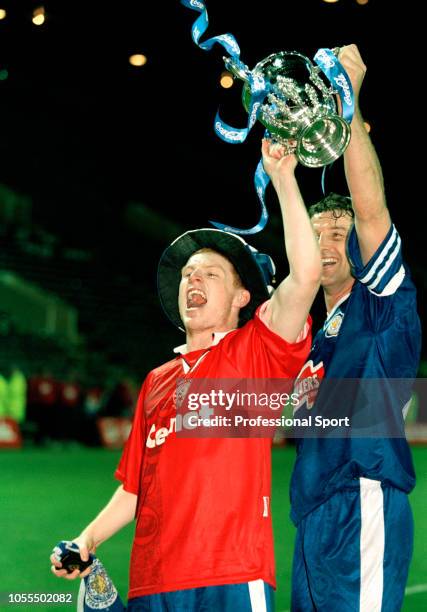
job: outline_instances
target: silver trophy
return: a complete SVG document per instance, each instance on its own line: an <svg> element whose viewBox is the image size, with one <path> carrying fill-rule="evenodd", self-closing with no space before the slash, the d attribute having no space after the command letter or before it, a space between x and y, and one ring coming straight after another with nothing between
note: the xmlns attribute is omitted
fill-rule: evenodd
<svg viewBox="0 0 427 612"><path fill-rule="evenodd" d="M307 167L321 167L329 164L341 156L349 144L351 132L349 124L337 113L336 92L323 76L319 67L315 66L308 58L297 52L278 52L270 55L258 63L250 73L255 77L261 75L270 83L270 92L259 112L258 119L269 131L273 140L284 145L287 153L295 153L299 161ZM224 60L226 68L245 83L242 92L242 99L245 109L249 111L251 96L248 73L231 58L227 56Z"/></svg>

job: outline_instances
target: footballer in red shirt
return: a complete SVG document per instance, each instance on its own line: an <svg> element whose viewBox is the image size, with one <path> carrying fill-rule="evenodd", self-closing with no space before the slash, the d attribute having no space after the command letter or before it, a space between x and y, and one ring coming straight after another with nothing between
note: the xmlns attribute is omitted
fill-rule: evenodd
<svg viewBox="0 0 427 612"><path fill-rule="evenodd" d="M284 149L265 140L262 147L264 164L278 195L284 222L286 250L290 273L272 293L269 289L275 270L270 258L252 248L240 236L215 229L192 230L178 237L163 253L158 268L158 287L161 304L171 321L186 332L186 344L178 349L176 358L148 373L140 394L131 433L116 472L121 484L109 503L73 542L79 546L81 559L87 560L90 552L132 520L137 519L131 559L128 610L181 611L213 610L266 611L272 609L272 590L275 586L273 539L270 508L271 486L271 438L253 437L181 437L177 431L177 387L183 379L244 379L295 378L307 358L311 342L309 310L319 287L321 264L318 246L294 177L295 155L284 155ZM54 574L71 578L88 576L90 569L68 573L57 558L51 557Z"/></svg>

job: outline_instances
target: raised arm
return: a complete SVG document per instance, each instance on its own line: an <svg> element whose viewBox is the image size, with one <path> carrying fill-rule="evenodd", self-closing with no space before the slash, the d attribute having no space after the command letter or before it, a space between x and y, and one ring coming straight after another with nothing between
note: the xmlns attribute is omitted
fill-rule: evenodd
<svg viewBox="0 0 427 612"><path fill-rule="evenodd" d="M262 148L264 168L269 175L277 193L283 218L286 255L289 263L290 272L275 291L263 316L264 322L275 332L289 342L295 342L304 327L311 306L320 285L321 267L319 247L306 210L294 173L297 162L295 155L284 155L284 147L272 145L270 141L263 139Z"/></svg>
<svg viewBox="0 0 427 612"><path fill-rule="evenodd" d="M359 94L366 71L366 67L355 44L340 48L339 59L346 70L352 83L355 97L355 112L351 125L352 133L350 143L344 155L345 173L355 215L355 222L363 263L367 263L380 245L390 228L391 222L386 203L382 172L379 160L373 145L364 125L359 105Z"/></svg>
<svg viewBox="0 0 427 612"><path fill-rule="evenodd" d="M94 552L99 545L117 532L123 527L134 519L135 515L137 500L137 496L124 490L123 486L119 486L109 502L93 521L86 527L78 537L71 540L79 545L82 560L89 560L89 552ZM68 579L81 578L90 573L90 567L81 573L76 569L69 575L65 569L61 569L61 565L52 555L50 559L52 564L52 571L56 576Z"/></svg>

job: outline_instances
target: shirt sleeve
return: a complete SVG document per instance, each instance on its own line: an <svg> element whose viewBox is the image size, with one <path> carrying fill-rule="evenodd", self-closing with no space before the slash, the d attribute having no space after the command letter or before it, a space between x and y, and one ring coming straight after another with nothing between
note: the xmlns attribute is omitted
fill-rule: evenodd
<svg viewBox="0 0 427 612"><path fill-rule="evenodd" d="M298 343L306 339L311 329L311 322L308 318L303 327L297 337L294 343ZM264 324L268 329L268 326L264 319L264 314L268 306L269 300L260 305L256 312L259 318Z"/></svg>
<svg viewBox="0 0 427 612"><path fill-rule="evenodd" d="M124 490L139 496L141 479L141 471L145 449L146 431L146 425L144 407L144 402L149 386L149 376L147 376L141 389L136 408L131 431L115 473L115 478L122 482Z"/></svg>
<svg viewBox="0 0 427 612"><path fill-rule="evenodd" d="M287 341L273 331L261 320L260 315L261 310L266 307L263 303L257 310L253 319L234 333L227 336L222 340L225 356L236 367L236 377L241 376L249 378L287 378L292 379L296 377L304 364L311 347L311 317L309 316L303 330L302 339L293 343Z"/></svg>
<svg viewBox="0 0 427 612"><path fill-rule="evenodd" d="M365 285L370 293L378 297L384 297L393 295L398 289L404 280L405 274L405 270L402 258L401 247L401 239L394 225L393 224L383 241L367 264L363 265L357 234L354 225L350 232L347 247L349 259L353 270L353 274L358 281Z"/></svg>

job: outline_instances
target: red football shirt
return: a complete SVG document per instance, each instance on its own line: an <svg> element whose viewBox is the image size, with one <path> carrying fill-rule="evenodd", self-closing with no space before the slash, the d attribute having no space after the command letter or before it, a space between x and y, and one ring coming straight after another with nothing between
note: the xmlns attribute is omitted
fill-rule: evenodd
<svg viewBox="0 0 427 612"><path fill-rule="evenodd" d="M177 380L183 377L183 357L179 356L149 373L143 385L137 404L132 430L115 475L123 484L125 490L138 495L136 532L131 557L129 598L167 591L246 582L260 578L275 587L274 549L270 508L271 484L271 438L178 438L170 421L177 415L174 400ZM220 342L209 349L185 354L186 362L195 362L200 355L206 354L186 376L196 378L295 378L306 360L311 344L310 332L300 343L288 343L264 325L258 314L242 328L229 332Z"/></svg>

